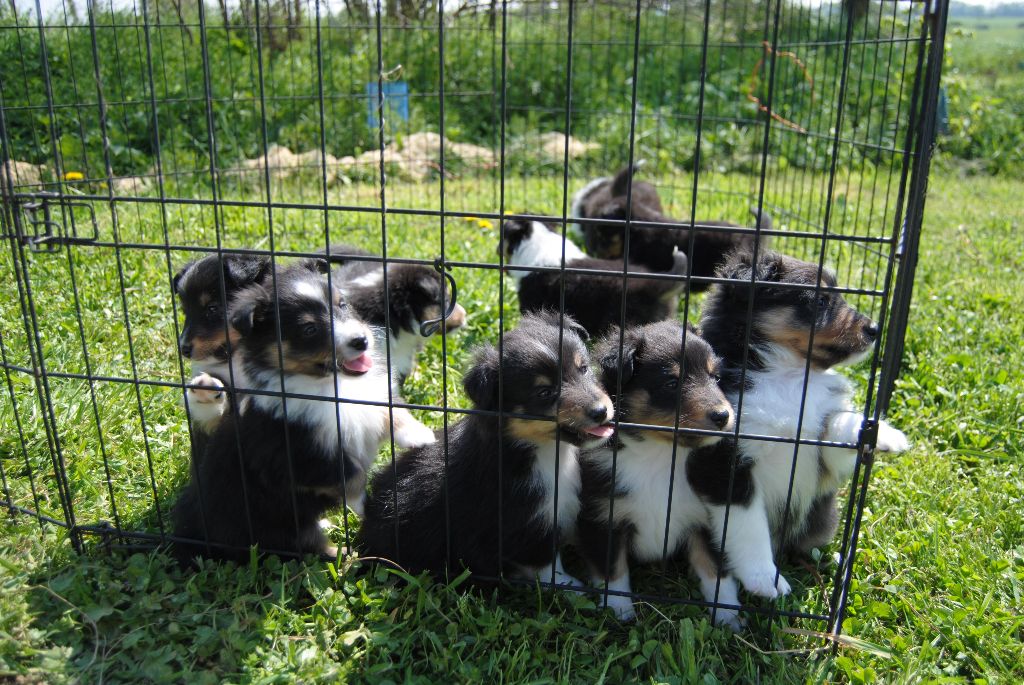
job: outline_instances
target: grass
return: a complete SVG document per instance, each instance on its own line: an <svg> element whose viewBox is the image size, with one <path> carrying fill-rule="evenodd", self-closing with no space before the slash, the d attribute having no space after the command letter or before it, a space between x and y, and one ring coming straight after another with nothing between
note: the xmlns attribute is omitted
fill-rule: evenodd
<svg viewBox="0 0 1024 685"><path fill-rule="evenodd" d="M256 561L241 567L209 563L193 576L180 573L161 552L92 546L86 555L74 555L62 530L19 516L0 522L0 678L17 682L235 682L413 681L750 682L974 680L1017 682L1024 678L1024 620L1018 611L1024 571L1022 439L1024 435L1024 363L1019 352L1024 316L1019 183L994 178L938 175L932 181L904 373L889 414L916 445L910 453L878 463L874 472L844 634L852 637L833 655L821 638L798 631L822 629L819 623L753 618L750 630L738 636L709 626L701 609L672 605L642 606L637 624L622 626L587 599L522 588L484 596L459 585L433 587L418 578L401 588L385 571L362 575L346 563ZM32 257L30 271L49 370L132 378L122 307L129 311L138 375L146 380L181 382L173 350L174 323L167 260L177 266L186 253L123 249L121 275L110 248L75 248L71 254ZM96 382L50 379L78 522L119 519L126 528L154 530L186 473L187 434L177 388ZM0 458L13 500L34 507L33 484L42 512L61 517L38 406L25 374L10 374L26 446L23 451L6 388L0 401ZM472 344L497 338L498 273L455 269L462 301L472 313L468 329L449 339L447 401L464 407L459 381ZM870 178L852 178L834 192L852 207L832 218L837 232L879 235L892 227L891 205ZM429 256L439 252L437 219L390 214L388 228L391 256ZM477 221L449 219L444 247L451 260L492 261L497 236ZM272 217L278 249L308 249L323 242L323 213L277 209ZM508 179L506 207L558 213L562 205L561 181ZM215 242L213 214L190 206L170 206L167 227L172 244L210 245ZM5 279L0 324L8 363L29 365L13 279ZM266 210L228 208L222 218L228 245L267 245ZM125 205L118 212L121 240L162 241L162 214L153 205ZM827 258L849 285L877 285L878 261L833 242ZM499 211L498 195L487 182L452 182L446 190L447 210ZM435 342L405 392L411 402L441 404L440 345ZM782 604L788 609L822 611L824 590L812 572L786 564L796 592ZM380 232L373 214L330 214L332 234L372 247ZM680 569L639 573L639 589L693 598L697 588ZM744 221L747 198L720 193L701 198L701 213ZM436 207L438 186L396 186L389 206ZM805 213L819 217L820 207L810 201L821 179L793 174L776 201L799 194ZM676 212L688 209L687 178L662 178ZM721 189L745 193L756 187L753 179L733 174L706 179ZM69 264L73 264L89 360L83 354ZM357 186L341 191L349 201L369 202L369 189ZM797 253L815 246L787 239L776 246ZM514 296L506 292L506 328L516 319ZM112 237L110 217L100 212L101 240ZM10 255L4 253L0 273L11 273ZM824 554L820 574L829 578L829 554ZM878 299L864 298L858 304L871 312ZM440 414L422 415L437 426Z"/></svg>

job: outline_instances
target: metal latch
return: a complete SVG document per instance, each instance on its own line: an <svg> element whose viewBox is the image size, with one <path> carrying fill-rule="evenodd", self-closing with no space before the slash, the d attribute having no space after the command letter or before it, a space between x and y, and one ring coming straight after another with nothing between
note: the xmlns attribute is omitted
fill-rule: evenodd
<svg viewBox="0 0 1024 685"><path fill-rule="evenodd" d="M95 210L91 203L80 201L51 192L41 192L29 194L17 194L14 201L15 211L25 220L19 221L17 217L15 221L19 241L35 252L57 252L61 246L71 244L89 244L98 240L98 226ZM80 234L79 227L83 225L87 232L91 227L91 235ZM81 209L87 214L87 219L79 216Z"/></svg>

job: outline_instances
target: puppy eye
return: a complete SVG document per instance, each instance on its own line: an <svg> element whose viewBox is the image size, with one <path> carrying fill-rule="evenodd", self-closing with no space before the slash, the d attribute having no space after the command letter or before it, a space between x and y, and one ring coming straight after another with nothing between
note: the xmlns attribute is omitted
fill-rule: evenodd
<svg viewBox="0 0 1024 685"><path fill-rule="evenodd" d="M303 337L309 338L313 337L317 334L318 330L318 326L313 323L305 323L301 328L301 333Z"/></svg>
<svg viewBox="0 0 1024 685"><path fill-rule="evenodd" d="M216 304L212 304L207 306L205 312L207 317L214 318L218 316L220 312L220 307Z"/></svg>
<svg viewBox="0 0 1024 685"><path fill-rule="evenodd" d="M721 378L720 374L716 373L712 373L711 376L715 383L720 383L722 379Z"/></svg>
<svg viewBox="0 0 1024 685"><path fill-rule="evenodd" d="M823 311L828 309L830 304L830 296L826 294L823 294L818 297L817 304L819 311Z"/></svg>
<svg viewBox="0 0 1024 685"><path fill-rule="evenodd" d="M589 366L586 364L582 364L578 366L578 370L581 374L585 374L589 372L590 370Z"/></svg>
<svg viewBox="0 0 1024 685"><path fill-rule="evenodd" d="M679 385L679 378L674 377L669 380L665 382L664 386L666 389L673 390L677 389Z"/></svg>
<svg viewBox="0 0 1024 685"><path fill-rule="evenodd" d="M538 388L535 392L535 396L540 399L544 400L548 400L554 398L557 394L557 389L552 386L545 386Z"/></svg>

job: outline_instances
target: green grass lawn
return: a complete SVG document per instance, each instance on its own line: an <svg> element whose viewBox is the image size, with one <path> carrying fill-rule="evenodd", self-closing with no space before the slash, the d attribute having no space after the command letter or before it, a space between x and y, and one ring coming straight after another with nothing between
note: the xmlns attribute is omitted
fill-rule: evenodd
<svg viewBox="0 0 1024 685"><path fill-rule="evenodd" d="M0 522L0 682L416 681L749 682L973 680L1016 683L1024 679L1024 620L1019 611L1024 573L1024 476L1020 455L1024 437L1024 364L1019 350L1024 328L1021 183L993 178L937 175L932 181L905 367L889 416L915 443L910 453L878 462L870 489L843 642L834 656L816 623L752 618L750 630L738 635L711 627L699 607L643 605L635 625L620 625L590 599L521 588L490 596L418 582L399 588L385 572L360 575L352 565L272 560L241 567L211 563L194 575L182 574L160 552L97 548L76 556L61 530L22 516ZM44 356L51 371L180 383L168 270L187 259L185 252L123 250L120 269L110 249L75 248L71 265L66 254L32 258L30 273L42 328ZM50 379L78 522L118 519L126 528L155 530L187 473L187 436L179 388L128 384ZM411 403L466 405L459 386L472 344L497 338L499 274L455 269L461 300L472 313L468 328L448 340L448 387L440 388L441 346L435 342L405 392ZM22 450L7 388L0 402L0 455L15 503L61 517L39 412L24 374L10 374L27 447ZM127 205L118 213L122 241L160 242L165 227L172 244L210 245L216 240L213 214L196 207ZM891 211L868 181L852 178L837 188L833 231L883 234L891 229ZM431 257L439 252L439 219L389 215L389 251L392 256ZM276 210L271 218L277 249L310 249L323 244L324 218L318 211ZM495 228L455 217L446 224L445 252L453 260L494 261ZM791 564L783 568L796 588L784 608L822 612L831 566L826 553L816 574ZM562 207L561 182L508 180L506 208L559 213ZM227 208L222 218L224 244L268 246L266 210ZM7 362L28 366L14 279L5 275L0 321ZM879 288L877 259L832 243L827 256L846 283ZM499 200L490 184L450 183L446 193L448 211L499 211ZM371 247L379 235L378 216L331 213L331 234ZM696 587L683 570L638 573L638 589L695 598ZM701 201L702 214L745 221L746 199L722 194ZM397 185L390 206L437 206L439 187ZM752 179L725 174L706 181L725 190L750 191ZM681 189L670 197L675 212L687 209L687 178L661 180ZM370 202L369 188L356 186L340 191L339 202ZM129 311L136 371L129 354L121 307ZM506 282L506 327L516 320L516 305ZM814 247L781 239L776 246L791 252ZM113 236L109 217L100 213L101 240ZM292 188L298 199L315 200L316 190ZM857 305L876 312L877 299L861 298ZM0 273L11 273L10 255L4 251ZM240 188L228 194L241 200L253 191ZM83 355L79 325L90 344ZM800 192L805 211L817 206ZM421 417L438 426L439 413Z"/></svg>

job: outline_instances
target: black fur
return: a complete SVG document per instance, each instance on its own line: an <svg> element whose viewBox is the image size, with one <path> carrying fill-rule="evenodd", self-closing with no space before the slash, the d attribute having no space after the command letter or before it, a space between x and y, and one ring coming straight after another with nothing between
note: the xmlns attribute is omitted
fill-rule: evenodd
<svg viewBox="0 0 1024 685"><path fill-rule="evenodd" d="M173 507L174 535L179 538L205 540L212 544L178 542L175 547L176 557L185 564L197 555L243 562L249 558L248 546L256 544L262 552L293 554L319 553L325 550L326 540L317 523L325 512L341 506L345 482L342 473L357 473L358 467L339 450L327 451L319 448L308 426L295 422L289 424L256 407L250 407L241 414L235 412L227 416L210 439L205 458Z"/></svg>
<svg viewBox="0 0 1024 685"><path fill-rule="evenodd" d="M747 232L718 231L698 228L693 233L693 246L691 251L691 229L683 227L664 228L648 226L630 226L629 243L629 259L656 271L664 271L672 268L674 247L686 254L690 262L691 275L697 277L710 277L715 275L715 269L729 253L737 249L753 246L755 234ZM631 198L626 196L626 181L631 175L628 167L621 170L607 185L607 190L591 193L586 201L580 203L580 218L627 220L660 223L685 223L665 215L653 186L641 181L633 181ZM623 227L600 225L581 220L587 253L602 258L621 258L625 244ZM712 220L697 220L696 224L729 228L740 228L734 223ZM698 292L707 289L708 283L691 282L691 291ZM763 230L771 229L770 219L763 213L760 223ZM767 240L762 236L762 245Z"/></svg>
<svg viewBox="0 0 1024 685"><path fill-rule="evenodd" d="M381 468L372 479L366 513L356 544L364 555L391 559L413 573L427 571L439 579L468 568L478 575L495 577L501 572L515 575L553 562L556 530L538 513L553 495L535 481L539 445L515 426L515 419L504 418L501 431L497 416L470 415L449 428L447 464L443 442L403 452L392 467ZM547 313L525 316L518 327L504 336L502 360L493 346L481 349L463 383L475 409L497 410L499 394L499 363L502 370L503 411L558 418L561 459L574 459L574 446L594 441L580 427L601 425L609 416L604 412L610 401L587 366L587 351L571 323L562 328L562 389L550 386L558 377L558 318ZM554 441L554 424L520 420L535 426L552 426L550 444ZM579 494L571 490L560 490L558 498L575 498ZM569 530L574 522L558 520L559 529Z"/></svg>
<svg viewBox="0 0 1024 685"><path fill-rule="evenodd" d="M564 274L564 311L575 319L592 335L601 335L611 326L621 323L623 292L626 292L625 322L627 326L639 325L674 317L678 304L678 295L686 286L685 279L652 279L631 275L627 278L624 289L622 260L585 258L566 260L566 267L606 271L608 275L584 274ZM524 313L547 309L558 309L562 300L562 274L555 272L532 272L519 279L518 290L520 311ZM505 224L506 237L504 243L510 256L533 229L530 222L507 220ZM667 272L677 276L685 276L687 269L686 256L677 251ZM631 273L652 273L644 265L630 263L628 267Z"/></svg>

